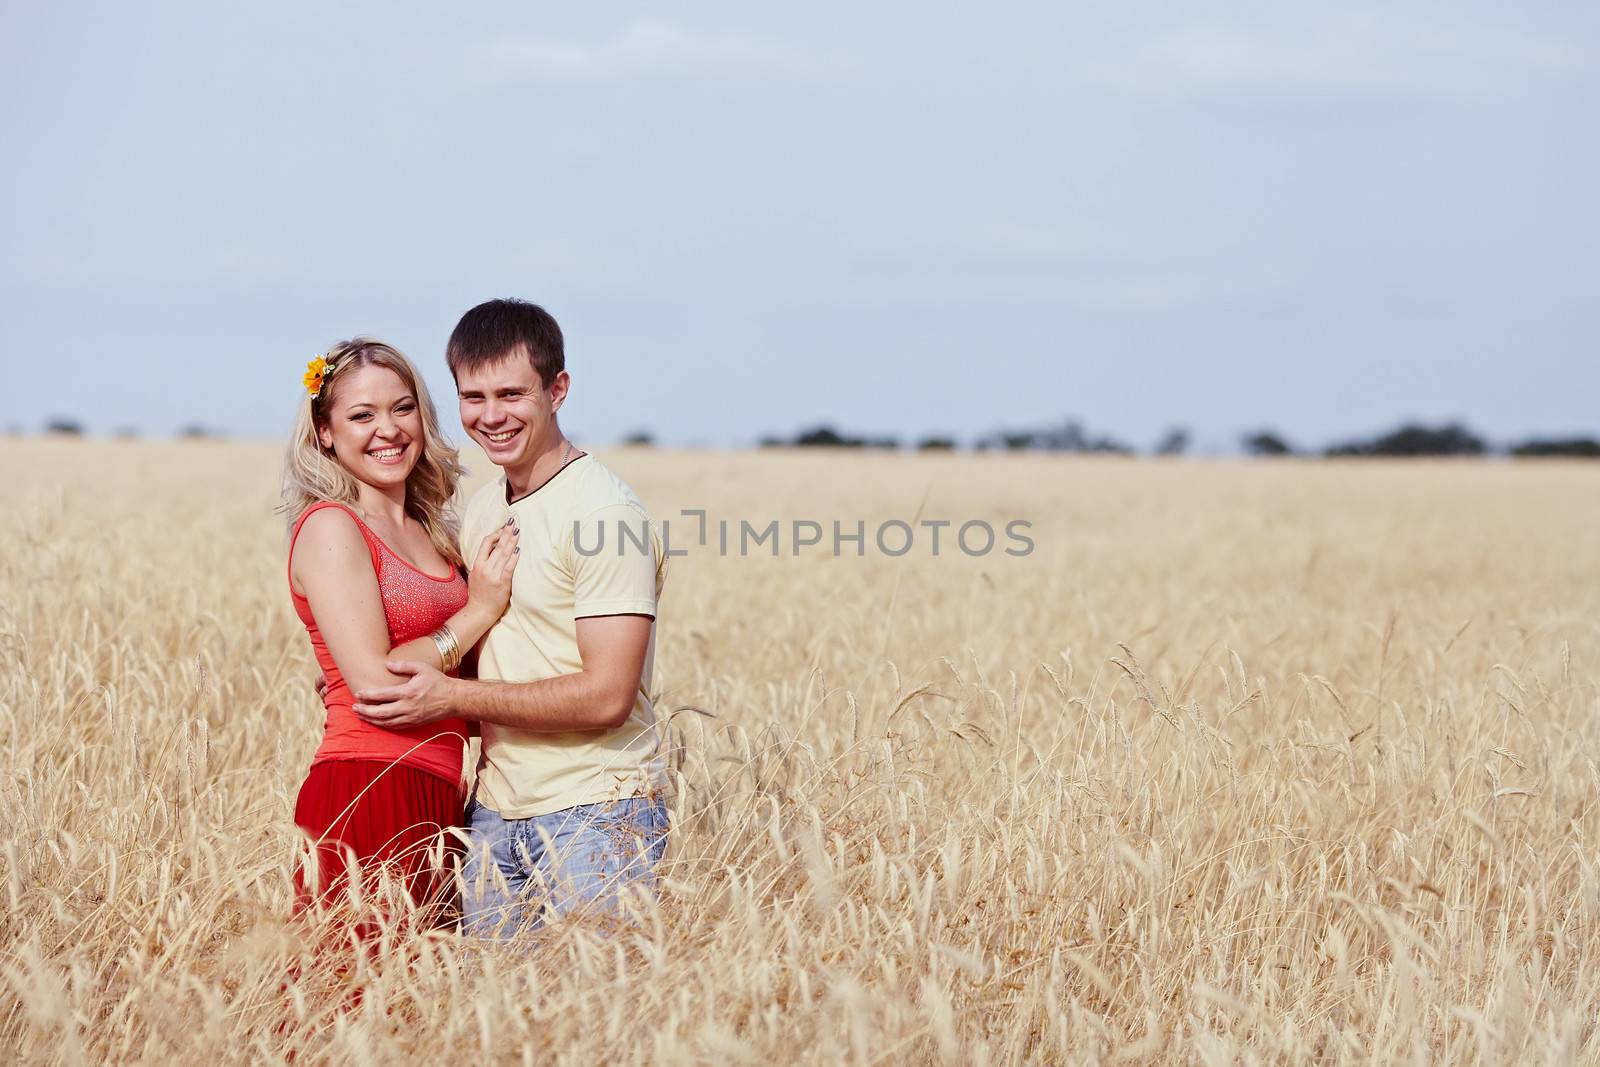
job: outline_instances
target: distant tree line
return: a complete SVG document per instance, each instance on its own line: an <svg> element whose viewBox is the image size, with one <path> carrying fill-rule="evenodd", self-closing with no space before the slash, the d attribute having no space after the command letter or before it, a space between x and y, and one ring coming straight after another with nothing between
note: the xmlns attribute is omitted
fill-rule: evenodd
<svg viewBox="0 0 1600 1067"><path fill-rule="evenodd" d="M1243 451L1251 456L1406 457L1509 455L1515 457L1600 458L1600 439L1592 437L1533 437L1498 448L1464 425L1454 422L1436 426L1410 422L1370 438L1351 438L1317 449L1302 449L1274 429L1262 428L1243 434L1238 442ZM1042 428L1003 428L977 437L969 444L972 451L1021 451L1100 454L1130 456L1140 453L1134 446L1109 435L1090 431L1077 419L1070 419ZM769 435L759 439L762 448L798 448L817 447L898 450L908 446L921 452L955 451L963 446L954 435L930 434L905 442L892 435L853 434L825 422L788 437ZM1189 451L1192 438L1188 428L1172 426L1146 454L1177 457ZM42 427L48 435L78 437L88 432L82 421L58 415L47 419ZM176 437L202 440L222 436L198 422L179 429ZM648 430L638 429L623 437L622 444L649 448L656 442ZM139 437L135 428L122 425L113 432L119 440ZM15 436L23 431L13 425L5 432Z"/></svg>
<svg viewBox="0 0 1600 1067"><path fill-rule="evenodd" d="M1520 457L1561 457L1600 458L1600 442L1592 438L1533 438L1513 446L1510 450L1510 454Z"/></svg>
<svg viewBox="0 0 1600 1067"><path fill-rule="evenodd" d="M1489 450L1485 440L1457 423L1435 428L1414 424L1407 424L1371 439L1355 439L1337 443L1327 448L1324 454L1331 457L1368 456L1469 456L1486 454Z"/></svg>
<svg viewBox="0 0 1600 1067"><path fill-rule="evenodd" d="M43 426L44 433L51 436L72 437L81 437L88 433L86 426L79 420L63 416L55 416L46 420ZM201 439L216 438L223 435L201 424L196 423L183 426L174 436L185 439ZM134 440L140 436L136 427L121 425L112 430L112 436L121 440ZM21 434L20 428L12 427L7 431L15 435Z"/></svg>
<svg viewBox="0 0 1600 1067"><path fill-rule="evenodd" d="M1600 458L1600 440L1591 437L1533 438L1511 444L1502 450L1492 447L1485 438L1457 422L1436 426L1408 423L1373 437L1344 440L1318 450L1300 449L1275 430L1263 428L1244 434L1239 443L1245 453L1256 456L1398 457L1510 455L1520 457L1569 457ZM1138 449L1109 435L1089 432L1079 420L1068 419L1057 425L1036 429L1002 429L980 436L970 444L973 451L1001 450L1136 455ZM895 437L850 434L824 423L788 438L768 435L759 441L763 448L822 447L899 450L903 443ZM1188 428L1172 427L1147 453L1159 456L1177 456L1188 452L1192 439ZM961 447L954 436L933 434L910 442L919 451L950 451Z"/></svg>
<svg viewBox="0 0 1600 1067"><path fill-rule="evenodd" d="M975 451L999 450L1016 451L1099 452L1128 455L1134 452L1131 447L1106 436L1088 434L1079 422L1069 420L1059 426L1038 430L1000 430L980 437L971 444ZM771 435L760 438L762 448L820 447L898 450L904 446L902 440L891 435L857 435L841 431L828 424L822 424L787 438ZM921 451L952 451L961 446L954 436L933 434L910 441L911 448Z"/></svg>
<svg viewBox="0 0 1600 1067"><path fill-rule="evenodd" d="M1459 423L1432 426L1416 423L1407 423L1371 438L1345 440L1325 447L1320 454L1329 457L1395 457L1480 456L1498 453L1485 438ZM1502 453L1517 457L1563 457L1600 458L1600 440L1589 437L1537 437L1510 444ZM1302 452L1274 431L1263 429L1244 435L1240 442L1247 453L1260 456L1315 455L1314 451Z"/></svg>
<svg viewBox="0 0 1600 1067"><path fill-rule="evenodd" d="M824 424L801 432L791 439L769 436L763 437L759 443L762 448L800 447L865 448L869 449L898 450L902 442L894 436L857 436L841 432L830 425ZM944 442L935 442L935 447Z"/></svg>

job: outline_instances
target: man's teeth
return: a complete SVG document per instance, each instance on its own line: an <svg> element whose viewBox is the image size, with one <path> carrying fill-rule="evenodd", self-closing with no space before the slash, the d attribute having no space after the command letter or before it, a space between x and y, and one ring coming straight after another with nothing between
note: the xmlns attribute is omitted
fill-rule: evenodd
<svg viewBox="0 0 1600 1067"><path fill-rule="evenodd" d="M495 443L502 443L510 439L517 432L516 429L497 434L491 433L486 435L488 439Z"/></svg>

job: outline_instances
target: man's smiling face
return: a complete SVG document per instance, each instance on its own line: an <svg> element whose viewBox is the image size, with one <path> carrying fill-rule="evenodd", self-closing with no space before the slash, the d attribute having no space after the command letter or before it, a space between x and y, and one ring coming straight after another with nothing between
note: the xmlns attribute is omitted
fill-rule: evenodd
<svg viewBox="0 0 1600 1067"><path fill-rule="evenodd" d="M546 389L527 355L518 349L491 363L461 369L457 377L459 411L463 428L496 465L513 470L530 466L543 452L555 429L554 415L566 394L567 376L563 370Z"/></svg>

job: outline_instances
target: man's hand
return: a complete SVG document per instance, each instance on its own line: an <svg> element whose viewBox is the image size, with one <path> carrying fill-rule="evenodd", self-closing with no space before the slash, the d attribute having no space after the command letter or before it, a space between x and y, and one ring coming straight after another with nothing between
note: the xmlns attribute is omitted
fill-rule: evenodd
<svg viewBox="0 0 1600 1067"><path fill-rule="evenodd" d="M409 676L409 681L396 685L357 691L353 710L363 720L378 726L396 728L428 724L452 715L451 692L454 680L426 664L409 661L389 661L385 666L394 675Z"/></svg>

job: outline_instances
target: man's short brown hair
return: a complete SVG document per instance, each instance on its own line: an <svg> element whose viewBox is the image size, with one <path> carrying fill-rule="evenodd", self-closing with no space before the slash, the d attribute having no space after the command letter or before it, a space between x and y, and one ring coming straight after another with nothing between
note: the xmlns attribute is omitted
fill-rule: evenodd
<svg viewBox="0 0 1600 1067"><path fill-rule="evenodd" d="M546 389L564 369L564 346L562 332L556 320L540 306L519 299L495 299L477 305L464 314L453 331L447 344L446 359L452 375L458 377L461 370L496 363L520 351L525 352Z"/></svg>

